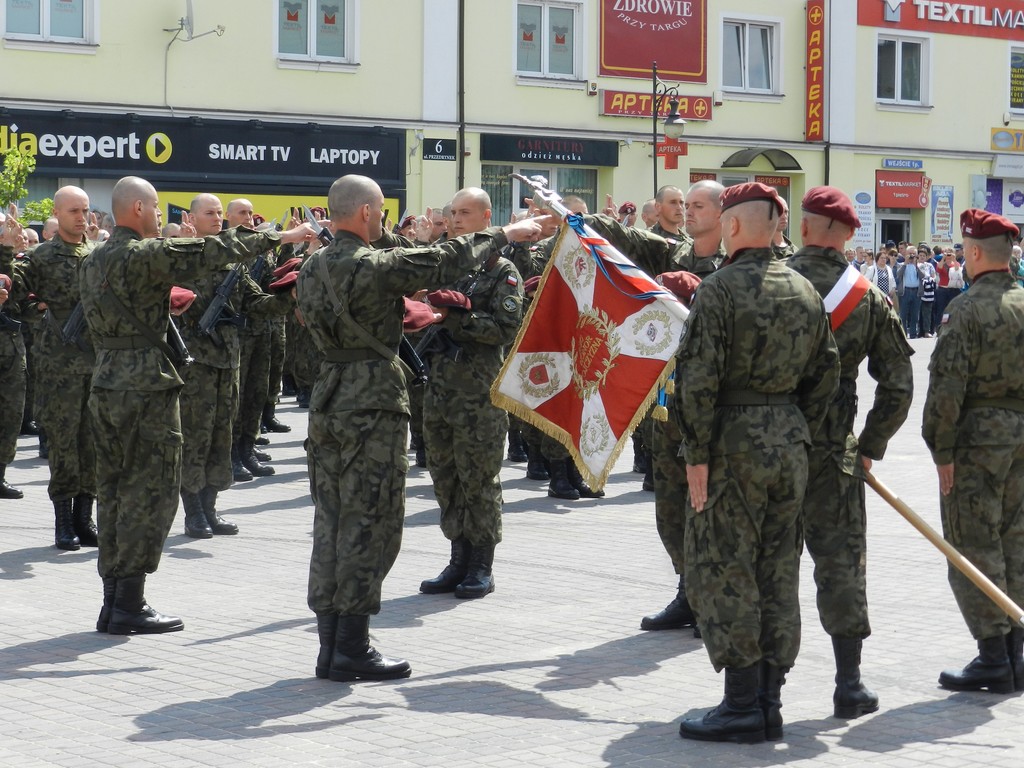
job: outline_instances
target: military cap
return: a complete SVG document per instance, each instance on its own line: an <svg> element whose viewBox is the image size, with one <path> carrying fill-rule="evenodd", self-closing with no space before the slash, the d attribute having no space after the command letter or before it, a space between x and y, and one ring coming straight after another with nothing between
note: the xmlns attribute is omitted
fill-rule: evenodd
<svg viewBox="0 0 1024 768"><path fill-rule="evenodd" d="M416 223L416 216L410 214L406 216L402 219L398 229L403 229L407 227Z"/></svg>
<svg viewBox="0 0 1024 768"><path fill-rule="evenodd" d="M469 310L473 308L470 299L462 293L448 289L439 289L426 294L425 300L431 305L435 307L445 307Z"/></svg>
<svg viewBox="0 0 1024 768"><path fill-rule="evenodd" d="M403 330L406 332L415 332L424 329L435 322L435 314L432 308L428 305L421 301L413 301L407 297L403 297L404 303Z"/></svg>
<svg viewBox="0 0 1024 768"><path fill-rule="evenodd" d="M801 204L802 211L820 215L854 228L860 228L861 224L850 198L843 192L835 187L827 186L819 186L813 188L806 193Z"/></svg>
<svg viewBox="0 0 1024 768"><path fill-rule="evenodd" d="M1016 225L1004 217L990 212L978 209L968 209L961 214L960 221L960 227L963 236L975 239L985 239L998 236L1009 236L1016 239L1020 232Z"/></svg>
<svg viewBox="0 0 1024 768"><path fill-rule="evenodd" d="M626 201L619 207L618 212L621 215L631 215L636 213L637 209L635 203L630 201Z"/></svg>
<svg viewBox="0 0 1024 768"><path fill-rule="evenodd" d="M533 295L538 288L542 279L542 275L537 275L527 279L524 283L524 291L527 296Z"/></svg>
<svg viewBox="0 0 1024 768"><path fill-rule="evenodd" d="M253 213L253 224L254 228L258 227L266 222L266 219L262 215Z"/></svg>
<svg viewBox="0 0 1024 768"><path fill-rule="evenodd" d="M277 267L273 272L273 276L276 278L280 278L299 267L303 261L297 257L292 257L287 260Z"/></svg>
<svg viewBox="0 0 1024 768"><path fill-rule="evenodd" d="M701 281L700 277L690 272L681 270L657 274L656 281L677 296L684 304L689 305L695 292Z"/></svg>
<svg viewBox="0 0 1024 768"><path fill-rule="evenodd" d="M280 293L289 289L295 285L297 281L299 272L295 271L291 271L282 276L270 283L268 287L272 293Z"/></svg>
<svg viewBox="0 0 1024 768"><path fill-rule="evenodd" d="M723 211L740 204L749 202L762 200L772 203L780 215L783 213L783 204L776 189L759 182L749 182L728 187L721 193L721 207Z"/></svg>
<svg viewBox="0 0 1024 768"><path fill-rule="evenodd" d="M192 290L177 286L173 286L170 291L170 312L172 315L179 316L189 309L196 298L196 294Z"/></svg>

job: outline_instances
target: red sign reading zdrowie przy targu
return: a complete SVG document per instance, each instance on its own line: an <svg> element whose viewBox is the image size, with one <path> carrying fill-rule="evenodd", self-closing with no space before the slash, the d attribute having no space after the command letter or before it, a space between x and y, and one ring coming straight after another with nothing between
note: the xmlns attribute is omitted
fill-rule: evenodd
<svg viewBox="0 0 1024 768"><path fill-rule="evenodd" d="M702 83L707 82L707 25L706 0L600 0L601 23L600 28L600 75L650 79L653 61L657 61L661 79Z"/></svg>

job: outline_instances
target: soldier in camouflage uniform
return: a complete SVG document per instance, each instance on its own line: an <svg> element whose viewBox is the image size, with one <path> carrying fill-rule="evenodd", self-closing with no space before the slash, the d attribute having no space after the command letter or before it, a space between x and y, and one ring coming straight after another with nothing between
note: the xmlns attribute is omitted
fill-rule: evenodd
<svg viewBox="0 0 1024 768"><path fill-rule="evenodd" d="M180 400L183 439L181 495L185 515L184 530L186 535L195 538L209 538L215 535L235 535L238 531L237 525L220 516L216 509L218 493L230 487L233 478L232 463L233 424L239 401L240 336L238 323L245 323L245 317L282 316L292 311L295 302L287 292L274 296L266 294L252 281L245 267L221 313L226 322L217 322L209 335L200 330L199 322L234 265L230 264L198 275L181 286L193 291L197 298L179 320L182 338L196 361L181 373L184 383ZM223 216L220 200L206 193L196 196L190 207L190 220L198 236L213 236L221 231ZM269 475L274 469L262 465L253 456L255 434L242 435L237 448L247 469Z"/></svg>
<svg viewBox="0 0 1024 768"><path fill-rule="evenodd" d="M721 242L720 197L724 187L715 181L703 180L692 184L685 196L674 186L661 189L657 209L660 221L649 232L613 226L610 220L600 218L594 225L651 277L681 271L692 273L702 279L715 272L726 256ZM699 636L696 619L686 594L684 554L685 508L687 493L685 463L678 455L678 447L682 439L674 397L667 397L668 412L666 421L645 420L637 430L648 429L644 439L650 451L648 472L655 495L656 525L662 542L678 576L677 594L661 611L643 617L640 625L642 630L655 631L693 627L695 636ZM687 232L681 239L664 239L679 236L677 223L681 210Z"/></svg>
<svg viewBox="0 0 1024 768"><path fill-rule="evenodd" d="M724 700L701 719L684 719L679 730L683 738L750 743L782 737L780 687L799 650L800 622L798 592L802 502L807 482L807 451L824 418L838 385L838 354L821 300L812 284L773 258L770 245L781 210L775 190L757 182L728 188L721 194L723 241L730 256L723 268L705 279L698 288L677 359L676 393L690 498L686 513L685 560L687 595L694 606L711 661L717 671L726 670Z"/></svg>
<svg viewBox="0 0 1024 768"><path fill-rule="evenodd" d="M805 543L813 561L819 617L826 632L831 635L837 671L833 701L835 717L854 718L878 709L878 697L859 680L862 640L870 635L866 591L866 524L864 484L860 470L883 458L888 442L906 419L913 395L912 352L889 300L847 262L842 249L860 224L852 203L842 191L831 187L815 187L802 200L801 238L805 246L787 261L788 266L811 281L822 298L845 286L848 300L839 302L829 318L842 363L839 389L809 454L809 478L803 506ZM877 382L875 398L859 437L852 433L857 411L857 376L863 359L867 358L869 375Z"/></svg>
<svg viewBox="0 0 1024 768"><path fill-rule="evenodd" d="M971 283L970 290L951 300L930 361L930 379L923 417L923 436L937 466L944 537L1018 605L1024 604L1024 369L1018 364L1024 343L1024 290L1017 285L1007 266L1019 227L1001 216L974 209L963 212L960 222L964 246L964 270ZM954 690L984 690L1001 693L1024 690L1024 629L1010 621L1001 609L950 564L949 581L963 617L978 645L979 655L962 670L946 670L939 677L940 686Z"/></svg>
<svg viewBox="0 0 1024 768"><path fill-rule="evenodd" d="M797 248L788 238L784 233L789 224L789 210L788 205L784 199L780 197L784 210L780 218L777 229L772 242L772 248L773 254L777 259L784 260L789 258L797 252Z"/></svg>
<svg viewBox="0 0 1024 768"><path fill-rule="evenodd" d="M24 342L20 329L20 322L9 313L6 304L9 297L10 278L6 275L0 275L0 413L15 414L15 418L0 418L0 499L23 499L23 492L9 483L6 478L6 467L16 456L18 433L22 421L16 417L23 412L24 406L26 372Z"/></svg>
<svg viewBox="0 0 1024 768"><path fill-rule="evenodd" d="M98 446L97 463L99 542L98 570L102 579L104 600L96 630L116 634L169 632L184 628L180 618L161 615L146 604L144 593L146 574L155 571L177 507L181 475L182 432L178 398L183 382L171 358L175 353L163 339L168 329L169 294L173 284L190 281L194 276L274 247L279 240L294 242L314 236L308 225L280 234L238 229L205 238L154 239L160 231L161 211L155 188L140 177L123 177L112 190L112 209L118 225L109 239L84 259L79 275L81 296L96 355L89 405Z"/></svg>
<svg viewBox="0 0 1024 768"><path fill-rule="evenodd" d="M325 358L311 396L307 449L311 491L315 508L308 592L308 606L316 613L320 645L315 674L335 680L392 679L410 675L409 662L385 658L368 644L369 616L379 613L382 582L399 552L404 514L406 454L409 414L407 376L395 353L401 338L405 294L458 279L492 257L512 237L527 237L539 227L526 223L454 238L437 247L376 250L369 245L382 237L383 194L378 185L366 177L350 175L335 181L328 196L335 242L308 258L297 278L298 301L307 329Z"/></svg>
<svg viewBox="0 0 1024 768"><path fill-rule="evenodd" d="M495 546L501 541L502 494L499 475L508 425L507 413L491 403L489 391L504 361L504 348L514 340L522 319L524 291L520 274L510 261L497 257L449 285L441 307L436 293L432 303L445 317L439 334L447 334L456 347L436 345L425 351L431 373L424 399L423 429L429 467L441 513L441 532L451 541L452 559L439 576L421 582L420 591L428 594L454 592L458 598L481 598L494 590L492 567ZM460 190L452 200L452 235L457 236L485 230L490 224L491 204L487 193L477 187ZM453 348L460 349L457 360Z"/></svg>
<svg viewBox="0 0 1024 768"><path fill-rule="evenodd" d="M14 278L14 299L25 300L31 293L46 306L46 314L35 335L36 375L42 384L37 394L36 419L48 435L50 476L48 492L55 511L55 547L66 550L78 550L80 545L97 546L96 528L93 522L93 505L96 493L95 450L88 406L94 354L87 330L83 326L76 340L62 341L62 328L79 301L78 275L83 259L95 248L95 243L87 238L89 199L84 190L67 185L56 191L53 200L53 210L58 226L57 235L34 248L29 258L14 262L12 248L0 247L0 272L6 272Z"/></svg>

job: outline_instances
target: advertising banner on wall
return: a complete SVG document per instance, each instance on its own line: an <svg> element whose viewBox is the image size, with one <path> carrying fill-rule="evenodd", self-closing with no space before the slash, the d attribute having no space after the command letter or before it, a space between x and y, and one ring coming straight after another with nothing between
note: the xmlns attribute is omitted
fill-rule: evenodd
<svg viewBox="0 0 1024 768"><path fill-rule="evenodd" d="M928 206L928 196L930 181L923 173L917 172L891 171L876 170L876 184L877 206L884 208L909 209L922 209Z"/></svg>
<svg viewBox="0 0 1024 768"><path fill-rule="evenodd" d="M858 0L858 25L901 30L1014 40L1021 40L1024 33L1024 13L1018 0L972 0L968 3L937 2L933 0Z"/></svg>
<svg viewBox="0 0 1024 768"><path fill-rule="evenodd" d="M600 52L599 74L605 76L650 79L652 74L652 62L657 61L659 77L666 80L707 83L707 0L600 0Z"/></svg>
<svg viewBox="0 0 1024 768"><path fill-rule="evenodd" d="M932 244L950 243L954 242L953 236L954 224L954 187L950 185L933 185L931 189L931 240Z"/></svg>
<svg viewBox="0 0 1024 768"><path fill-rule="evenodd" d="M875 213L874 194L869 191L859 191L854 194L852 199L859 219L862 226L856 230L849 244L852 248L861 247L872 251L874 247L875 231Z"/></svg>

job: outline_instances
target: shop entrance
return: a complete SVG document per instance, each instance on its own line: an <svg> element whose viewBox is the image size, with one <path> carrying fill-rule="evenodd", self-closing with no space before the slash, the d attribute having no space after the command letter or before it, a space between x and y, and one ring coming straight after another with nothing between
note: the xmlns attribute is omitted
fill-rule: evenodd
<svg viewBox="0 0 1024 768"><path fill-rule="evenodd" d="M891 240L897 244L902 241L910 242L911 224L910 217L895 217L891 214L879 218L875 246L878 247Z"/></svg>

